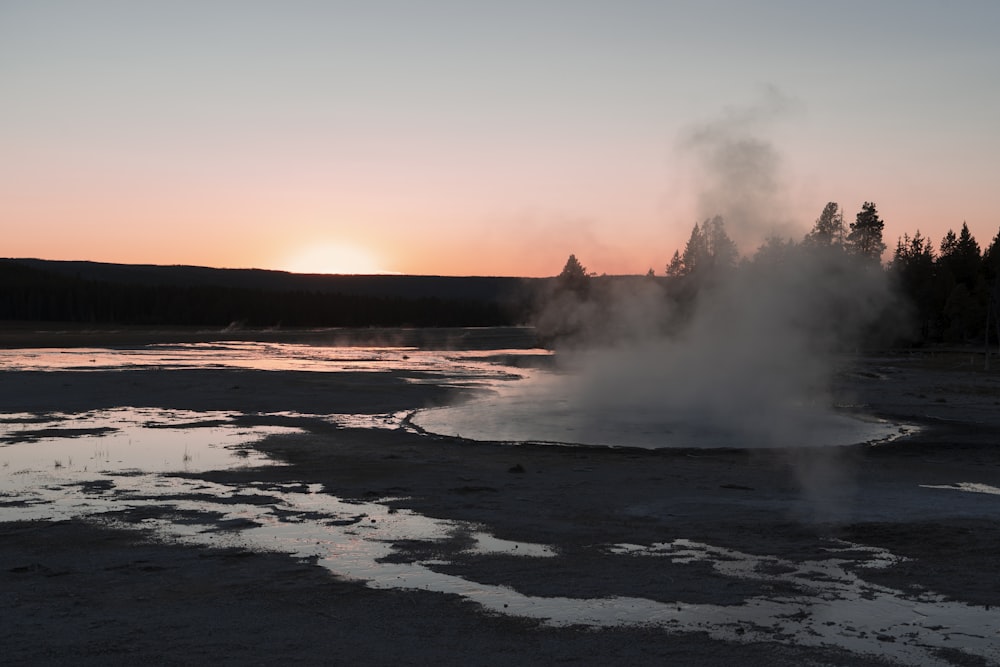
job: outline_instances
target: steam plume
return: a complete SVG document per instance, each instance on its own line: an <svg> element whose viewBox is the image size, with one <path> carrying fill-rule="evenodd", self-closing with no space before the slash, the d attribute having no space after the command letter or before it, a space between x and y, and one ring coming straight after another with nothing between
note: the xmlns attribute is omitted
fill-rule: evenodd
<svg viewBox="0 0 1000 667"><path fill-rule="evenodd" d="M775 88L767 86L756 104L727 110L721 117L690 128L683 133L678 144L682 155L693 157L700 182L698 201L700 220L721 215L731 227L731 232L739 245L745 246L779 230L788 232L791 225L784 211L781 155L763 134L769 125L786 115L794 106L792 101Z"/></svg>
<svg viewBox="0 0 1000 667"><path fill-rule="evenodd" d="M778 257L747 262L737 272L721 276L699 294L692 312L679 318L656 284L648 281L604 299L600 308L592 302L564 301L546 316L572 319L584 342L563 354L572 373L564 385L550 390L564 393L586 421L627 412L660 415L706 425L706 438L718 438L736 446L794 446L819 444L825 431L836 427L828 387L839 354L852 347L860 333L880 315L893 298L880 267L860 267L841 252L791 252ZM778 150L752 132L787 107L787 100L773 90L762 105L728 113L722 118L686 132L683 145L701 158L705 186L699 196L708 213L721 213L735 238L760 241L781 222L775 216L781 197Z"/></svg>

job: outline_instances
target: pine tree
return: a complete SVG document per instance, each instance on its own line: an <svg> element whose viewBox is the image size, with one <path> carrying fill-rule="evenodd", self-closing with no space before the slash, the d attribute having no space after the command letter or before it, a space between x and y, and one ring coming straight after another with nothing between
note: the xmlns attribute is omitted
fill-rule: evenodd
<svg viewBox="0 0 1000 667"><path fill-rule="evenodd" d="M982 259L979 245L964 222L958 235L950 229L941 242L940 253L936 264L938 288L947 296L943 307L943 332L946 340L954 342L965 342L982 334L989 303L990 295L982 269Z"/></svg>
<svg viewBox="0 0 1000 667"><path fill-rule="evenodd" d="M984 252L982 257L984 274L989 282L993 282L1000 273L1000 231L998 231L991 243Z"/></svg>
<svg viewBox="0 0 1000 667"><path fill-rule="evenodd" d="M704 223L703 228L707 243L707 248L712 270L716 272L725 272L734 268L739 258L739 253L736 245L727 234L723 220L721 216L716 216Z"/></svg>
<svg viewBox="0 0 1000 667"><path fill-rule="evenodd" d="M951 229L941 241L939 263L941 268L949 273L952 280L957 284L963 284L971 292L977 291L977 284L981 275L982 259L979 244L969 230L967 223L964 223L958 236Z"/></svg>
<svg viewBox="0 0 1000 667"><path fill-rule="evenodd" d="M819 218L815 222L813 229L806 236L803 242L807 247L826 247L843 245L844 237L843 215L837 202L828 202Z"/></svg>
<svg viewBox="0 0 1000 667"><path fill-rule="evenodd" d="M576 257L574 254L570 254L564 267L556 279L556 283L559 288L581 293L585 293L589 288L589 277L586 269Z"/></svg>
<svg viewBox="0 0 1000 667"><path fill-rule="evenodd" d="M675 253L667 267L667 274L671 276L698 276L702 278L715 277L734 268L739 258L737 246L727 234L723 220L720 216L705 220L701 225L695 223L683 254Z"/></svg>
<svg viewBox="0 0 1000 667"><path fill-rule="evenodd" d="M856 221L851 223L847 241L850 251L857 257L876 263L880 263L882 254L886 248L883 238L884 221L879 217L875 204L871 202L865 202L861 210L856 216Z"/></svg>
<svg viewBox="0 0 1000 667"><path fill-rule="evenodd" d="M671 259L666 268L666 275L669 277L677 278L684 275L684 268L683 261L680 255L679 251L675 250Z"/></svg>
<svg viewBox="0 0 1000 667"><path fill-rule="evenodd" d="M938 287L935 265L935 255L930 238L923 237L918 229L913 237L906 234L898 240L889 269L902 293L908 297L912 308L916 327L915 336L917 340L926 340L931 336L942 311L947 293Z"/></svg>
<svg viewBox="0 0 1000 667"><path fill-rule="evenodd" d="M696 222L693 228L691 234L681 257L682 269L682 275L695 275L699 270L703 271L707 266L709 257L708 242L705 235Z"/></svg>

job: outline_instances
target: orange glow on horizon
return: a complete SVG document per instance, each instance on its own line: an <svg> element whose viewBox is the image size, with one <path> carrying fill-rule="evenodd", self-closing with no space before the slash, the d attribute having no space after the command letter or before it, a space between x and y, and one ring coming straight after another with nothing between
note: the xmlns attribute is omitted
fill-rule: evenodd
<svg viewBox="0 0 1000 667"><path fill-rule="evenodd" d="M255 268L310 273L539 277L556 276L572 252L590 272L613 275L640 275L651 269L661 276L675 249L682 251L698 215L688 208L643 212L628 208L591 215L544 212L522 214L509 210L487 215L485 205L454 210L441 204L437 214L392 205L381 209L327 204L322 198L297 200L289 194L271 199L228 192L217 199L155 201L151 191L113 199L95 194L89 199L72 192L54 199L10 196L4 206L17 232L6 236L2 256L136 264L191 265L221 268ZM889 261L898 236L919 230L936 248L949 228L957 231L965 220L984 250L997 234L997 219L982 205L969 207L964 215L926 205L887 188L884 196L873 195L885 225L884 241L888 247L884 260ZM806 234L828 198L840 201L846 224L852 222L866 193L842 197L810 193L808 200L789 214L796 224L782 231L796 241ZM762 240L748 240L741 252L751 256ZM351 220L349 225L332 221Z"/></svg>
<svg viewBox="0 0 1000 667"><path fill-rule="evenodd" d="M390 273L376 255L366 248L352 243L342 242L321 242L304 245L293 252L285 259L279 262L276 268L296 273L355 275L369 275Z"/></svg>

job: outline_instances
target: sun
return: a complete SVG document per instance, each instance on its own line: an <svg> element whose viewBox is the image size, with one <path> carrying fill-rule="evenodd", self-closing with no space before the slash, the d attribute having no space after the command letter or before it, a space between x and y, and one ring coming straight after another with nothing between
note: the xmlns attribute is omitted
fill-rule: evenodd
<svg viewBox="0 0 1000 667"><path fill-rule="evenodd" d="M311 244L292 253L282 264L281 269L296 273L359 275L381 274L386 273L375 255L365 248L353 244L339 242L333 243L325 242Z"/></svg>

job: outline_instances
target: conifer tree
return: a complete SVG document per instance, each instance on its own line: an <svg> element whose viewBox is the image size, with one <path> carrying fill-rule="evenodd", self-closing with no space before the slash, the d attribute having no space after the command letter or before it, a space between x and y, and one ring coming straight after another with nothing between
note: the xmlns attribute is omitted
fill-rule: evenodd
<svg viewBox="0 0 1000 667"><path fill-rule="evenodd" d="M589 287L589 277L586 269L574 254L570 254L564 267L556 280L557 286L561 289L565 289L579 293L585 293Z"/></svg>
<svg viewBox="0 0 1000 667"><path fill-rule="evenodd" d="M861 210L856 216L856 220L850 226L850 231L847 237L848 246L852 254L859 258L880 264L882 254L886 248L883 238L884 221L879 217L875 204L871 202L865 202Z"/></svg>
<svg viewBox="0 0 1000 667"><path fill-rule="evenodd" d="M843 215L837 202L828 202L819 218L815 222L813 229L805 237L804 244L809 247L819 247L842 246L844 241L844 232Z"/></svg>

